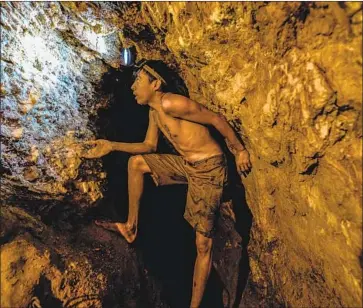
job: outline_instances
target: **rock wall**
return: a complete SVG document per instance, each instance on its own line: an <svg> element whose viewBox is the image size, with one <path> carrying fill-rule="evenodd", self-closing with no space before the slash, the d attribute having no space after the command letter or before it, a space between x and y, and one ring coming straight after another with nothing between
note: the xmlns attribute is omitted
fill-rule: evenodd
<svg viewBox="0 0 363 308"><path fill-rule="evenodd" d="M252 275L251 282L289 307L361 306L361 246L362 208L361 173L362 33L362 3L303 2L269 3L188 2L119 4L69 2L65 3L1 3L1 39L2 156L4 179L3 189L9 197L19 192L29 198L41 193L41 198L64 199L67 195L77 201L100 199L102 192L102 167L96 162L82 164L77 154L67 154L77 140L93 138L94 130L91 119L108 100L96 96L95 86L108 66L117 67L119 46L135 44L139 57L163 59L180 71L188 86L191 98L225 115L244 140L252 156L253 171L243 182L254 221L249 249ZM85 169L89 174L78 174Z"/></svg>
<svg viewBox="0 0 363 308"><path fill-rule="evenodd" d="M121 13L113 8L112 4L79 5L78 10L74 10L75 4L51 2L45 3L21 3L10 2L1 4L1 87L2 115L2 153L3 193L7 198L28 199L72 199L77 203L89 204L102 197L102 185L104 174L100 173L100 163L81 162L77 145L80 140L93 138L95 129L92 120L97 114L98 109L107 105L105 98L97 95L97 86L103 73L107 71L108 67L117 65L120 45L116 30L121 27ZM82 173L85 168L88 172Z"/></svg>
<svg viewBox="0 0 363 308"><path fill-rule="evenodd" d="M362 70L362 17L361 4L355 3L291 3L246 3L242 4L218 3L181 3L165 7L160 4L146 5L155 20L166 28L165 42L183 68L192 97L227 116L240 132L252 154L253 171L244 182L247 192L247 200L254 217L250 249L252 280L266 287L266 291L273 293L287 306L302 307L344 306L349 307L361 306L361 223L362 219L361 198L361 136ZM171 23L162 19L172 13Z"/></svg>

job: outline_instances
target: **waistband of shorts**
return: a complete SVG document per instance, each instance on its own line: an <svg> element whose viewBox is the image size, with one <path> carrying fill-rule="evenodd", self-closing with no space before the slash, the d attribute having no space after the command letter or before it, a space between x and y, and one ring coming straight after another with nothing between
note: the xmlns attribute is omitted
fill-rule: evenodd
<svg viewBox="0 0 363 308"><path fill-rule="evenodd" d="M221 159L226 160L225 154L223 153L221 154L213 155L213 156L200 160L194 162L190 162L186 160L183 157L183 161L187 164L194 167L199 165L210 160L218 158L223 158Z"/></svg>

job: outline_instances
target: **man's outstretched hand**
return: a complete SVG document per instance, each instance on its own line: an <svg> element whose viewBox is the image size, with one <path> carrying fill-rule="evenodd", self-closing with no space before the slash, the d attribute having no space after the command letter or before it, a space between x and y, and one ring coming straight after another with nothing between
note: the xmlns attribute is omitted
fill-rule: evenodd
<svg viewBox="0 0 363 308"><path fill-rule="evenodd" d="M112 142L102 139L97 139L99 140L89 141L85 141L83 144L83 148L82 155L80 156L87 158L99 158L106 155L112 151L113 150L112 146Z"/></svg>
<svg viewBox="0 0 363 308"><path fill-rule="evenodd" d="M245 149L246 150L240 151L235 155L237 170L240 175L244 175L246 177L247 175L250 171L252 167L252 164L251 164L249 152Z"/></svg>

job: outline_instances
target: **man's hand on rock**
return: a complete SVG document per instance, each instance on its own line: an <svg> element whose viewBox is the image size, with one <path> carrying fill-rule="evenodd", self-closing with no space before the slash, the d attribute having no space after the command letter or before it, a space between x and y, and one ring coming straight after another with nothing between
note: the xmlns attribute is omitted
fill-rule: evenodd
<svg viewBox="0 0 363 308"><path fill-rule="evenodd" d="M113 150L112 143L110 141L102 139L97 139L99 140L89 141L85 141L83 144L83 152L81 156L87 158L99 158L106 155L112 151Z"/></svg>
<svg viewBox="0 0 363 308"><path fill-rule="evenodd" d="M249 152L245 149L241 151L240 151L235 155L237 170L240 175L242 175L247 176L247 175L250 171L252 167L252 164L251 164Z"/></svg>

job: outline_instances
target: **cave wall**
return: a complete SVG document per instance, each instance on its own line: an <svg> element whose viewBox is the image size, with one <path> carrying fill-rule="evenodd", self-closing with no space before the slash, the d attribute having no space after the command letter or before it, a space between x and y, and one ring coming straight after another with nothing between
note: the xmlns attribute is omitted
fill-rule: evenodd
<svg viewBox="0 0 363 308"><path fill-rule="evenodd" d="M251 281L286 305L294 307L361 306L361 246L362 208L361 176L362 30L362 3L305 2L267 3L256 2L240 3L217 2L111 3L55 3L1 3L1 70L3 191L9 198L20 192L23 196L56 199L69 198L89 204L102 197L102 167L98 161L82 162L73 143L85 139L95 138L96 133L91 121L99 108L107 106L107 98L97 95L96 85L108 67L119 67L118 53L121 46L135 44L140 58L162 59L178 69L188 86L191 98L223 114L242 137L251 154L253 171L243 182L254 221L249 249L251 268Z"/></svg>

